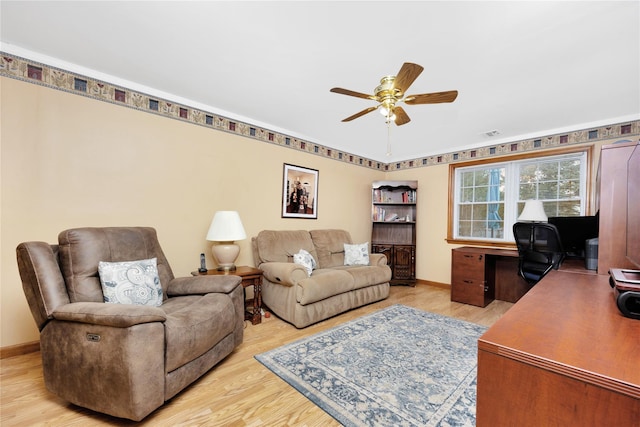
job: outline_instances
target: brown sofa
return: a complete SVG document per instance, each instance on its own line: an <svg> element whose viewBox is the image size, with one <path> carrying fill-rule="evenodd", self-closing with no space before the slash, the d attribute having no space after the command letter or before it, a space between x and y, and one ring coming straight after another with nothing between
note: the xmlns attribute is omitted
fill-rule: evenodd
<svg viewBox="0 0 640 427"><path fill-rule="evenodd" d="M251 240L255 265L263 271L262 301L276 315L297 327L302 328L348 310L387 298L389 294L389 283L391 271L383 254L369 254L369 265L344 265L345 254L344 243L353 244L350 234L345 230L282 231L264 230ZM293 262L293 257L301 248L311 254L317 263L317 267L310 276L304 267Z"/></svg>
<svg viewBox="0 0 640 427"><path fill-rule="evenodd" d="M25 294L33 316L40 331L40 345L45 386L49 391L74 404L118 417L139 421L205 373L235 349L243 341L244 301L241 278L234 276L204 276L175 278L158 242L155 230L147 227L74 228L60 233L58 245L41 242L22 242L17 248L17 260ZM115 262L142 260L156 257L158 270L151 268L157 296L153 306L104 302L103 289L98 271L100 261Z"/></svg>

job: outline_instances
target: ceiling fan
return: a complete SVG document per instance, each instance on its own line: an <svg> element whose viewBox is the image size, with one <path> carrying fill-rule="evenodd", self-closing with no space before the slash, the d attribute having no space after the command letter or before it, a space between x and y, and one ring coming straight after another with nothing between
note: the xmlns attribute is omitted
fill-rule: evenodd
<svg viewBox="0 0 640 427"><path fill-rule="evenodd" d="M347 122L353 120L380 108L382 113L386 118L387 123L394 121L397 126L403 125L407 123L411 120L403 108L396 104L403 102L408 105L423 104L446 103L453 102L457 97L458 93L456 90L450 91L411 95L405 95L406 91L419 75L423 71L423 67L417 64L405 62L396 76L393 75L384 77L380 80L380 85L375 88L373 95L370 95L337 87L330 89L331 92L372 100L378 102L377 106L367 108L342 120L342 122Z"/></svg>

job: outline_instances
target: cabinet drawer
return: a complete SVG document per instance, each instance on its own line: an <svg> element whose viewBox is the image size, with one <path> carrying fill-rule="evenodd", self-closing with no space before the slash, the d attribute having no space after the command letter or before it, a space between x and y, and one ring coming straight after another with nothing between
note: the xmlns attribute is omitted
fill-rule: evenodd
<svg viewBox="0 0 640 427"><path fill-rule="evenodd" d="M493 283L491 280L492 273L490 266L486 261L486 255L482 253L478 253L473 251L452 250L451 296L451 300L454 301L484 307L490 303L494 298L494 292Z"/></svg>
<svg viewBox="0 0 640 427"><path fill-rule="evenodd" d="M452 262L452 274L461 274L466 277L473 278L483 278L485 273L485 256L482 254L459 252L453 251Z"/></svg>
<svg viewBox="0 0 640 427"><path fill-rule="evenodd" d="M464 280L453 281L451 288L451 300L457 302L474 305L482 307L486 306L488 302L486 298L487 286L484 280L480 280L462 279Z"/></svg>

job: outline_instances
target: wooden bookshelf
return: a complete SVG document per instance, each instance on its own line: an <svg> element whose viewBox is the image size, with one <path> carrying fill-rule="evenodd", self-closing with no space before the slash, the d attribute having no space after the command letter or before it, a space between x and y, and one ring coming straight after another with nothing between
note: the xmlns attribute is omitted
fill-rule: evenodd
<svg viewBox="0 0 640 427"><path fill-rule="evenodd" d="M385 254L392 271L391 284L403 284L415 286L416 221L417 191L417 181L375 181L372 185L372 252Z"/></svg>

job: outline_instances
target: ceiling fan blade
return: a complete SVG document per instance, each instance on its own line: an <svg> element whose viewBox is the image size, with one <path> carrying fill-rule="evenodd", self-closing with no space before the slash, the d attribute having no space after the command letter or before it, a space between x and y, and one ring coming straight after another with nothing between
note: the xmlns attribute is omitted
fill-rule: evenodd
<svg viewBox="0 0 640 427"><path fill-rule="evenodd" d="M404 102L410 105L421 104L425 104L444 103L453 102L457 98L458 94L457 89L452 91L438 92L424 94L410 95L404 98Z"/></svg>
<svg viewBox="0 0 640 427"><path fill-rule="evenodd" d="M407 123L411 120L407 114L402 107L396 106L393 111L396 117L395 122L396 125L399 126L403 125Z"/></svg>
<svg viewBox="0 0 640 427"><path fill-rule="evenodd" d="M330 92L346 95L351 96L367 99L375 100L375 96L362 93L353 91L346 89L336 87L331 89L330 88Z"/></svg>
<svg viewBox="0 0 640 427"><path fill-rule="evenodd" d="M380 106L376 106L374 107L370 107L355 114L342 120L342 122L347 122L353 120L371 112L377 109Z"/></svg>
<svg viewBox="0 0 640 427"><path fill-rule="evenodd" d="M397 74L394 85L398 89L404 93L415 80L419 76L423 70L423 67L417 64L405 62Z"/></svg>

